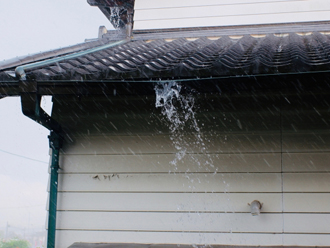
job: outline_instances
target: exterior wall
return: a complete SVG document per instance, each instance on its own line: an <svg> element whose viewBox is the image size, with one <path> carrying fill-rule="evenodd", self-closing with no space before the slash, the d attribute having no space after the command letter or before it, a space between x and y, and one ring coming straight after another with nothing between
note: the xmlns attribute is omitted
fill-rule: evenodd
<svg viewBox="0 0 330 248"><path fill-rule="evenodd" d="M57 247L67 247L75 242L148 243L249 245L286 245L325 246L330 244L330 186L329 161L330 157L329 108L329 90L320 90L312 92L296 90L299 94L292 92L247 92L214 94L196 97L198 109L196 117L201 128L207 154L196 143L196 136L189 134L184 135L184 142L189 143L188 154L176 166L170 163L175 157L176 150L170 137L167 125L162 124L160 110L154 108L154 96L128 97L103 97L55 98L53 113L67 131L66 143L61 154L58 205L58 217L56 239ZM261 216L252 217L247 203L257 200L263 203ZM202 161L213 161L213 165L199 166L197 161Z"/></svg>
<svg viewBox="0 0 330 248"><path fill-rule="evenodd" d="M179 1L175 0L169 0L165 1L159 0L135 0L134 26L134 30L153 29L167 29L176 28L199 27L229 26L234 25L243 25L266 24L301 22L328 21L330 13L330 2L327 0L221 0L183 0Z"/></svg>

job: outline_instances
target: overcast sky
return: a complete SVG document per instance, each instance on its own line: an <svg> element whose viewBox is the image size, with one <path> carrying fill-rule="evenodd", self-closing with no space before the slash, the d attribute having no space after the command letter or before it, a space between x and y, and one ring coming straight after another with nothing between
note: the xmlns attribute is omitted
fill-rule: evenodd
<svg viewBox="0 0 330 248"><path fill-rule="evenodd" d="M0 212L0 230L5 228L7 222L13 227L22 227L30 229L44 227L45 223L47 195L46 191L48 178L48 141L47 136L50 132L21 114L20 99L16 97L8 97L0 100ZM86 0L35 0L31 1L21 0L0 1L0 61L11 58L72 45L83 42L87 38L96 38L99 26L103 25L110 29L111 25L98 8L89 6ZM49 109L51 106L50 101L43 100L43 107Z"/></svg>

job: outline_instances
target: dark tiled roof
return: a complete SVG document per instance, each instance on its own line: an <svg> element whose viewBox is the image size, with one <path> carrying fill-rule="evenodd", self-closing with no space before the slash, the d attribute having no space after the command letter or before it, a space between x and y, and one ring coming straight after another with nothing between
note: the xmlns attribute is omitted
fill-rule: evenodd
<svg viewBox="0 0 330 248"><path fill-rule="evenodd" d="M54 63L30 68L25 71L28 78L44 81L69 80L109 80L162 78L224 77L229 76L239 76L269 74L294 73L325 71L330 70L330 35L318 32L300 35L295 33L277 35L271 34L255 36L247 35L236 37L227 36L215 37L201 37L194 39L181 38L170 40L163 39L149 40L132 40L120 45L81 55L74 58L61 60ZM6 72L0 72L0 76Z"/></svg>

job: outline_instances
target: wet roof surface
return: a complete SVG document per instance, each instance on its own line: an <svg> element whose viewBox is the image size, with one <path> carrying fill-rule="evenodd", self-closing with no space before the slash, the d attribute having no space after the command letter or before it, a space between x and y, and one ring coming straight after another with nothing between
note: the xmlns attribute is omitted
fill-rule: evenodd
<svg viewBox="0 0 330 248"><path fill-rule="evenodd" d="M44 81L69 80L119 80L159 78L183 78L229 76L236 76L268 74L295 73L322 71L330 70L330 35L314 32L302 35L294 33L278 35L272 34L254 36L248 35L232 37L232 36L190 38L144 40L131 40L127 43L93 52L70 59L64 59L55 63L34 67L26 71L27 78ZM8 77L8 72L0 71L0 75ZM10 71L16 68L6 69Z"/></svg>

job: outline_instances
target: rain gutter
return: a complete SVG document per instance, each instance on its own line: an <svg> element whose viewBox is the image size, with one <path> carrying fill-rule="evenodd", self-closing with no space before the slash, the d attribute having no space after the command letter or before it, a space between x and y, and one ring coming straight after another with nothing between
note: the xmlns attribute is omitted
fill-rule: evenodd
<svg viewBox="0 0 330 248"><path fill-rule="evenodd" d="M21 98L21 105L23 114L50 130L49 141L49 145L52 150L51 163L50 167L51 171L50 180L49 205L48 224L47 244L47 248L55 248L56 222L57 202L58 180L59 158L59 152L62 146L63 141L63 137L61 125L44 111L40 106L41 100L41 96L38 91L38 83L33 80L27 80L26 74L26 70L32 69L60 62L66 60L75 58L95 52L105 49L123 44L130 40L126 39L120 41L108 44L72 54L39 62L29 64L17 67L15 71L16 76L19 80L19 87Z"/></svg>
<svg viewBox="0 0 330 248"><path fill-rule="evenodd" d="M34 63L43 60L48 59L51 57L56 57L65 55L80 51L89 49L93 47L99 46L110 43L108 39L94 39L90 41L88 41L88 40L83 43L78 44L71 46L66 47L34 54L22 56L2 61L0 61L0 71L12 68L16 68L18 66L23 64Z"/></svg>
<svg viewBox="0 0 330 248"><path fill-rule="evenodd" d="M108 44L93 48L83 51L67 55L60 57L47 60L33 63L17 67L15 70L16 77L21 80L26 80L26 75L25 70L34 69L40 67L45 66L56 63L66 60L72 59L92 53L99 51L116 46L118 46L128 42L129 40L130 39L126 39L124 40L123 40Z"/></svg>

